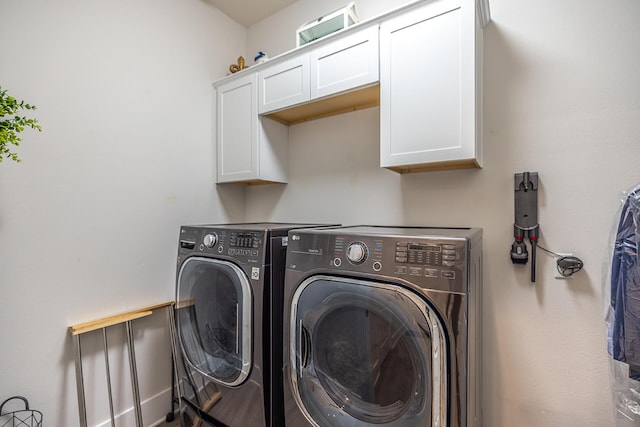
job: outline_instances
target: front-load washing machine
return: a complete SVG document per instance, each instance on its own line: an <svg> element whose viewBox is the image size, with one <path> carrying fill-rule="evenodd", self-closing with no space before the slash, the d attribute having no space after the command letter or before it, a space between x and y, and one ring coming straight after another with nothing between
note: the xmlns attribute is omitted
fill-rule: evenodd
<svg viewBox="0 0 640 427"><path fill-rule="evenodd" d="M182 226L180 232L177 265L176 308L177 349L176 355L182 426L202 425L240 427L283 426L282 377L282 349L283 281L288 230L313 225L307 224L252 223L241 224Z"/></svg>
<svg viewBox="0 0 640 427"><path fill-rule="evenodd" d="M336 427L392 426L403 427L480 427L480 408L479 404L482 271L481 262L481 230L472 228L427 228L354 226L290 231L285 282L285 418L287 427L317 426Z"/></svg>

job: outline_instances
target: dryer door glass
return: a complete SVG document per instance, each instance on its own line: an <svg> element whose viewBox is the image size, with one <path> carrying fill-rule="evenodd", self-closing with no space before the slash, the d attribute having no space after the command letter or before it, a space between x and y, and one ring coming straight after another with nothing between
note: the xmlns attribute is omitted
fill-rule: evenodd
<svg viewBox="0 0 640 427"><path fill-rule="evenodd" d="M247 378L252 363L251 356L252 297L250 285L245 273L234 264L220 260L194 257L187 260L182 266L179 273L177 291L177 313L176 317L179 341L185 358L192 367L204 375L220 383L231 386L239 385Z"/></svg>
<svg viewBox="0 0 640 427"><path fill-rule="evenodd" d="M290 321L291 345L289 356L295 399L307 418L322 426L363 426L380 425L407 426L446 425L446 416L447 368L446 339L441 321L431 306L416 294L398 286L369 281L331 277L313 277L301 284L294 296Z"/></svg>

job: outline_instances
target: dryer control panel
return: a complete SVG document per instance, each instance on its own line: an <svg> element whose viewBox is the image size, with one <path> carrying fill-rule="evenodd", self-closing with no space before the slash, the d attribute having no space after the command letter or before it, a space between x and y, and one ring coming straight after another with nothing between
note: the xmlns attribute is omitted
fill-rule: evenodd
<svg viewBox="0 0 640 427"><path fill-rule="evenodd" d="M323 267L348 274L353 272L392 278L400 278L425 288L467 292L469 240L467 238L445 237L353 235L346 234L310 233L301 232L290 235L287 263L288 268L296 270L306 270Z"/></svg>
<svg viewBox="0 0 640 427"><path fill-rule="evenodd" d="M264 262L264 248L265 240L263 231L230 229L207 227L186 227L181 227L179 254L199 255L217 256L221 258L232 258L240 263L262 265Z"/></svg>

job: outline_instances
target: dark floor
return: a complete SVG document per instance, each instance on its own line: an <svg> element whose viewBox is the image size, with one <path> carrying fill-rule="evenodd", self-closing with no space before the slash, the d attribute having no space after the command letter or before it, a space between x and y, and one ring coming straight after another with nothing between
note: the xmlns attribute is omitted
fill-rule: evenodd
<svg viewBox="0 0 640 427"><path fill-rule="evenodd" d="M179 427L180 425L179 420L176 413L175 419L172 422L168 423L169 422L163 422L157 425L157 427Z"/></svg>

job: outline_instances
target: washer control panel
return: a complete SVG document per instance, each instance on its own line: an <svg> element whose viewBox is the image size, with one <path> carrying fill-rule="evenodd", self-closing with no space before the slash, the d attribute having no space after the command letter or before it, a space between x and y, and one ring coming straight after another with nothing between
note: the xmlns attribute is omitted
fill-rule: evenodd
<svg viewBox="0 0 640 427"><path fill-rule="evenodd" d="M468 283L471 243L479 241L480 229L465 229L387 228L388 233L379 232L379 228L364 226L354 226L343 229L362 231L357 233L341 232L342 228L322 230L303 230L290 232L287 253L287 269L308 272L326 270L346 275L353 274L361 274L389 281L400 279L407 283L427 289L466 292Z"/></svg>
<svg viewBox="0 0 640 427"><path fill-rule="evenodd" d="M264 251L264 232L260 231L217 228L201 227L192 227L186 226L181 228L179 253L193 252L232 257L242 263L259 264L264 263L261 258Z"/></svg>
<svg viewBox="0 0 640 427"><path fill-rule="evenodd" d="M330 268L343 271L353 271L398 277L427 286L433 286L435 280L447 282L455 288L464 278L466 274L466 240L421 239L383 238L356 236L344 236L336 235L332 240L326 252ZM323 253L322 248L316 247L312 250L308 248L308 253L315 252L319 254Z"/></svg>

